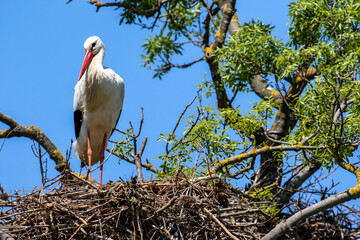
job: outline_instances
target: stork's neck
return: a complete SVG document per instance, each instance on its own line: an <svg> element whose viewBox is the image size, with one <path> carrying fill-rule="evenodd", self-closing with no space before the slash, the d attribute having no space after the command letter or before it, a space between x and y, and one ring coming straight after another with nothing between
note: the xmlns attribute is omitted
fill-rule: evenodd
<svg viewBox="0 0 360 240"><path fill-rule="evenodd" d="M102 64L105 52L102 48L93 58L87 69L85 80L85 87L84 91L85 99L84 103L85 111L90 111L94 109L97 105L98 92L102 85L102 81L104 81L104 74L105 74L103 65Z"/></svg>
<svg viewBox="0 0 360 240"><path fill-rule="evenodd" d="M87 82L89 82L101 79L101 76L104 69L103 66L103 60L105 53L104 49L101 49L93 58L91 62L88 67L87 72L86 78Z"/></svg>

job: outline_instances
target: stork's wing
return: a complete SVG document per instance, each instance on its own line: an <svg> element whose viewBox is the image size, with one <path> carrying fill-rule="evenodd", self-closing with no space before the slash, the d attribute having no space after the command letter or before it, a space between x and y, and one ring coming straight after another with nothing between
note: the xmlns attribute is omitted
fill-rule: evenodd
<svg viewBox="0 0 360 240"><path fill-rule="evenodd" d="M123 79L111 69L106 67L104 67L105 72L109 79L111 79L111 81L113 85L115 90L114 94L116 101L115 107L116 106L114 110L116 109L120 109L120 110L117 117L116 124L115 124L109 137L112 135L116 127L122 112L122 108L124 99L125 91Z"/></svg>
<svg viewBox="0 0 360 240"><path fill-rule="evenodd" d="M80 137L79 136L82 123L83 119L83 112L80 110L78 109L74 111L74 118L75 134L76 138Z"/></svg>
<svg viewBox="0 0 360 240"><path fill-rule="evenodd" d="M112 130L112 131L109 137L112 135L118 123L119 119L121 115L122 109L121 109L119 113L118 118L117 117L116 123L113 129Z"/></svg>
<svg viewBox="0 0 360 240"><path fill-rule="evenodd" d="M75 134L76 138L78 138L83 120L83 106L84 96L83 91L84 93L84 89L85 73L84 76L78 82L75 87L74 100L73 104L74 114L74 118Z"/></svg>

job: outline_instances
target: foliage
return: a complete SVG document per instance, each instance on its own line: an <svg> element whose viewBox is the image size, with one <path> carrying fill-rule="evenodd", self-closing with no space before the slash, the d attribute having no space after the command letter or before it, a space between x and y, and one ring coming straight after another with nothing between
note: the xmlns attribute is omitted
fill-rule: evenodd
<svg viewBox="0 0 360 240"><path fill-rule="evenodd" d="M217 69L217 73L211 70L211 80L205 79L197 86L207 98L218 100L225 95L226 100L229 94L233 95L227 108L202 107L200 102L198 113L182 116L180 120L186 122L184 131L176 130L178 124L173 132L160 134L160 139L166 143L165 151L157 157L162 161L158 175L162 177L176 174L179 169L193 176L204 175L214 168L230 179L240 176L233 174L241 172L242 176L253 169L253 160L248 157L242 158L228 166L223 161L235 156L246 156L256 149L297 145L295 149L296 159L302 159L304 165L320 163L323 167L330 169L338 165L355 174L354 167L345 166L345 162L350 162L359 143L359 94L358 73L360 45L359 25L360 21L360 3L352 0L300 0L289 4L289 42L284 42L273 34L274 26L255 20L245 23L229 35L224 44L217 48L207 62L211 69ZM144 66L148 66L155 70L154 77L160 78L174 67L185 68L193 64L178 65L173 62L175 57L185 54L188 50L187 44L201 48L205 54L219 32L221 21L225 14L220 2L207 3L194 0L192 1L165 1L153 21L141 22L141 17L132 11L125 9L127 23L138 23L154 32L143 45L144 51ZM260 99L252 104L251 109L244 113L240 104L242 100L236 95L240 93L251 96L254 92ZM288 161L291 150L269 154L276 168L283 165L284 161ZM151 9L154 3L150 1L139 1L132 4L141 10ZM116 149L120 151L131 151L131 145L125 145L124 150ZM261 166L267 155L259 154ZM257 191L261 191L262 187L256 186Z"/></svg>
<svg viewBox="0 0 360 240"><path fill-rule="evenodd" d="M184 110L171 133L161 133L158 141L165 144L165 150L157 158L162 164L158 167L141 159L147 142L146 136L139 146L138 141L144 120L143 111L139 129L136 133L132 123L119 140L113 153L121 159L136 165L138 178L126 183L112 182L99 188L82 179L82 175L73 173L62 154L37 126L23 126L0 112L0 120L10 128L0 131L0 138L25 137L38 142L49 154L61 175L47 182L44 177L42 188L24 196L19 194L9 195L0 187L2 206L6 211L0 212L3 228L0 235L21 233L23 237L37 236L52 239L62 235L72 239L78 232L87 237L103 237L103 233L118 239L122 230L131 239L156 236L194 238L194 233L217 238L275 239L282 235L290 239L316 239L330 233L335 238L353 238L359 231L359 210L342 204L350 200L360 198L360 166L355 157L360 141L360 91L358 70L360 61L360 2L355 0L299 0L289 4L289 42L284 42L273 34L274 27L259 20L253 20L240 26L237 18L235 1L165 0L116 1L111 3L89 1L98 8L104 7L119 7L120 24L136 24L153 31L144 44L143 65L154 69L154 77L161 78L174 67L186 68L205 59L210 71L198 86L198 105L189 110L195 99ZM340 193L335 192L336 183L323 185L322 181L333 172L338 166L356 176L355 186ZM202 53L197 59L181 65L174 63L182 56L195 48L201 49ZM152 171L161 181L143 182L142 168ZM61 180L65 185L55 188L56 193L42 191ZM79 205L79 195L84 203L98 205L89 209ZM203 105L203 95L211 102L216 102L216 107ZM330 173L325 176L317 171L322 167ZM244 106L255 98L248 111L244 111ZM34 220L34 212L39 212L43 216ZM341 213L340 206L348 209L346 214ZM37 157L42 167L40 148ZM319 222L325 227L319 231ZM335 206L338 210L327 210ZM161 205L157 200L161 196ZM77 183L71 185L75 178Z"/></svg>
<svg viewBox="0 0 360 240"><path fill-rule="evenodd" d="M144 50L146 54L142 55L144 61L143 66L150 66L154 64L156 65L154 78L160 78L173 67L172 58L175 55L182 55L183 47L186 43L177 42L185 38L191 43L196 44L195 39L199 38L199 34L195 29L199 28L197 21L200 17L200 9L202 5L199 1L188 1L182 0L180 1L170 1L165 8L166 11L158 15L158 21L162 22L162 26L158 34L153 35L149 35L149 37L143 45ZM154 26L148 27L153 28Z"/></svg>
<svg viewBox="0 0 360 240"><path fill-rule="evenodd" d="M158 140L162 140L169 144L170 148L166 153L158 156L158 158L164 162L160 167L163 169L163 173L159 176L174 175L181 165L182 166L187 165L188 167L183 169L189 172L193 176L205 175L214 165L219 160L233 156L238 151L240 146L240 142L231 138L229 131L229 126L224 125L224 118L214 109L208 106L200 109L199 115L192 115L183 119L186 123L184 135L180 138L176 138L176 133L166 134L161 134Z"/></svg>
<svg viewBox="0 0 360 240"><path fill-rule="evenodd" d="M355 1L299 1L290 5L291 28L289 33L291 38L290 44L301 54L311 60L308 64L317 69L319 76L310 83L304 94L300 97L296 107L299 120L298 128L293 133L291 139L296 141L315 132L316 136L310 140L313 146L320 146L324 148L311 154L326 167L331 168L337 159L347 159L352 156L354 151L357 147L356 141L360 138L358 125L359 107L359 89L358 76L359 54L359 26L360 20L359 9L360 5ZM311 16L311 21L304 21L307 16Z"/></svg>
<svg viewBox="0 0 360 240"><path fill-rule="evenodd" d="M132 152L134 151L134 144L132 135L134 134L131 128L129 128L125 131L127 132L123 132L124 137L119 139L116 141L116 145L114 149L114 152L118 153L121 156L126 157L130 157ZM121 161L119 158L119 163L120 165Z"/></svg>
<svg viewBox="0 0 360 240"><path fill-rule="evenodd" d="M258 20L257 21L253 21L246 23L234 34L230 36L224 47L218 49L216 52L217 61L223 62L223 66L221 70L222 79L228 87L234 91L239 90L245 92L250 89L248 84L250 79L256 74L260 74L264 77L268 77L269 75L277 77L281 74L277 73L280 69L274 63L284 49L285 48L284 44L271 34L274 27L268 24L264 24Z"/></svg>
<svg viewBox="0 0 360 240"><path fill-rule="evenodd" d="M358 118L359 114L358 107L359 86L358 81L359 49L359 4L354 1L309 1L301 0L290 4L290 29L289 33L291 40L287 43L283 43L271 35L272 27L255 20L245 24L236 33L231 36L225 46L216 52L217 60L223 62L223 66L221 70L222 79L232 90L247 91L251 88L248 83L254 74L260 74L268 85L275 88L287 98L298 121L297 125L293 132L283 140L288 142L296 143L316 132L314 137L309 140L308 145L318 148L313 151L308 151L308 154L328 168L332 168L338 159L346 159L352 156L359 138ZM261 127L267 126L260 119L255 119L250 115L239 116L239 114L229 115L232 126L243 132L248 136ZM294 82L302 80L308 81L305 92L298 96L294 100L290 100L289 90ZM310 81L305 77L297 79L302 73L305 69L315 69L318 77ZM270 111L276 111L277 106L273 105ZM254 104L253 112L259 111ZM261 108L268 110L260 103ZM269 100L265 98L259 103Z"/></svg>
<svg viewBox="0 0 360 240"><path fill-rule="evenodd" d="M0 120L10 128L0 131L0 138L26 137L38 142L56 163L60 176L48 181L43 178L43 187L23 197L19 194L9 195L0 187L3 208L0 235L19 234L25 238L35 236L54 239L61 235L71 239L78 233L87 237L105 237L103 233L119 240L121 231L130 239L147 237L170 238L177 236L194 239L194 233L213 238L275 239L282 235L290 239L317 239L326 235L351 239L359 232L359 210L341 204L360 197L360 167L354 156L360 143L359 67L360 59L360 3L355 0L299 0L289 4L289 42L284 42L272 34L274 26L253 20L240 26L234 7L236 1L164 0L125 0L109 3L90 1L98 9L102 7L118 7L121 17L120 24L137 24L154 31L144 44L144 65L155 70L154 77L161 78L174 67L186 68L205 59L210 69L210 80L205 78L199 85L198 106L188 111L195 99L184 110L171 133L161 133L158 141L165 143L165 151L157 157L162 163L158 169L148 161L141 161L147 141L145 136L140 146L138 142L144 120L143 111L139 129L136 133L132 123L119 140L113 153L121 159L136 165L138 178L126 183L112 182L99 188L82 179L82 175L73 173L60 152L39 128L22 126L10 117L0 113ZM339 166L357 177L354 187L339 193L334 192L335 183L323 185L322 180L328 177L316 172L322 167L332 172ZM197 60L181 65L173 63L175 58L189 52L189 45L201 49L203 53ZM160 180L143 182L142 167L152 171ZM255 93L258 98L246 113L242 108L248 100L238 96L249 96L253 99ZM202 95L217 102L216 108L211 105L204 107ZM48 188L60 180L63 185L53 191ZM79 204L79 196L83 203L96 206L89 208ZM42 217L34 219L34 212L38 212ZM38 156L42 168L40 148ZM327 210L337 205L338 210ZM342 214L341 207L349 211ZM325 227L319 231L318 223Z"/></svg>
<svg viewBox="0 0 360 240"><path fill-rule="evenodd" d="M120 16L121 16L120 21L120 25L124 23L127 24L132 24L136 22L142 22L143 17L138 15L139 14L134 13L133 8L135 9L144 10L148 10L152 9L156 2L156 0L126 0L122 2L131 6L131 8L125 8L121 11Z"/></svg>

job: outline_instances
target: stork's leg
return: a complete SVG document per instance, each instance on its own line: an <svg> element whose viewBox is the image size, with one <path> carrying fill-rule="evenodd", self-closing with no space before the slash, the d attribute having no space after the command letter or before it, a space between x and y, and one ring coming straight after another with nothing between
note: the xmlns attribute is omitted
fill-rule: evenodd
<svg viewBox="0 0 360 240"><path fill-rule="evenodd" d="M92 151L90 143L90 134L88 130L87 135L88 150L87 152L89 164L89 182L91 182L91 161Z"/></svg>
<svg viewBox="0 0 360 240"><path fill-rule="evenodd" d="M99 183L100 185L102 184L102 180L103 166L104 154L107 138L107 133L104 134L104 135L102 144L100 152L100 158L99 156L100 162L100 179Z"/></svg>

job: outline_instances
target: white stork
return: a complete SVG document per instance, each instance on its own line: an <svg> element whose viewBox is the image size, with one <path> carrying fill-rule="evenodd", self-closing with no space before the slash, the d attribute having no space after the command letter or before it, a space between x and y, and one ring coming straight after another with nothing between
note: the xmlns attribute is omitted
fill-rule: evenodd
<svg viewBox="0 0 360 240"><path fill-rule="evenodd" d="M81 69L78 81L75 87L74 100L74 119L76 140L74 144L74 150L77 157L84 163L89 164L89 181L91 181L91 166L100 161L100 179L99 184L102 185L102 179L104 152L109 138L113 132L116 126L120 116L123 104L124 96L124 84L123 79L110 68L103 67L102 63L105 53L104 45L99 37L94 36L87 39L84 44L84 48L86 53Z"/></svg>

